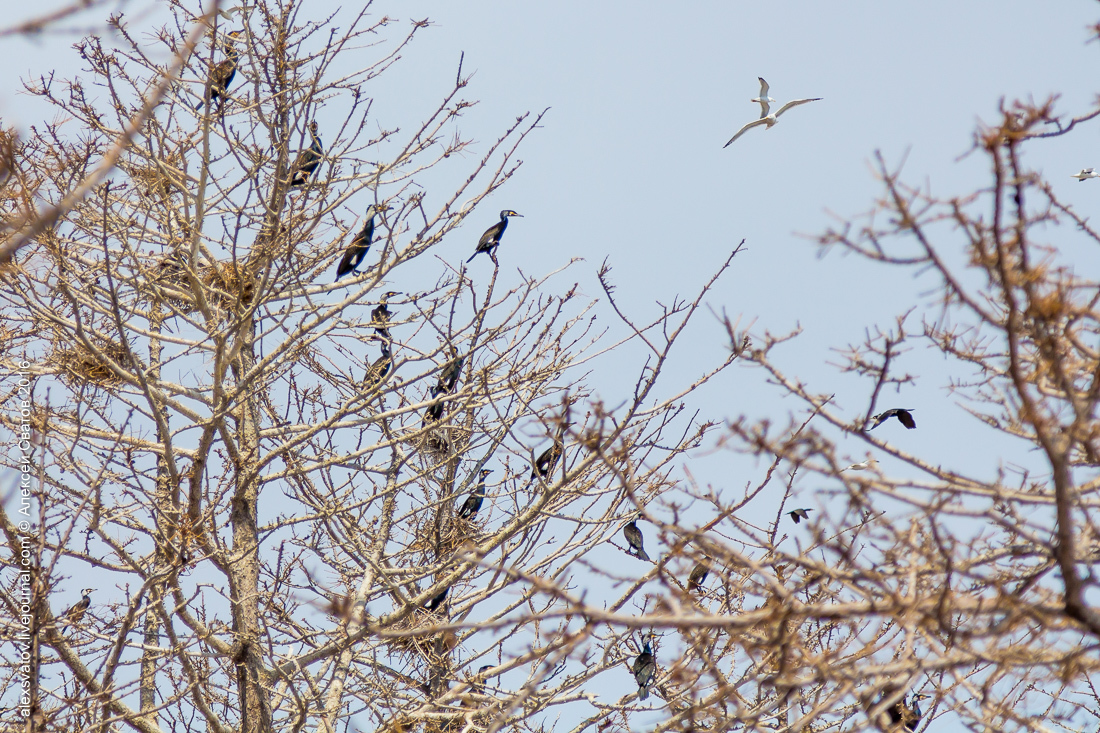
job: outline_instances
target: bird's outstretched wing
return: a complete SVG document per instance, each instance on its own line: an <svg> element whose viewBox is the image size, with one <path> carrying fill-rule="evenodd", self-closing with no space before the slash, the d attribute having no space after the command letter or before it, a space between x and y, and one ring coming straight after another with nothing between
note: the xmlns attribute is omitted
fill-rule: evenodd
<svg viewBox="0 0 1100 733"><path fill-rule="evenodd" d="M770 113L769 94L769 85L762 77L758 77L760 84L760 91L758 99L756 100L761 106L761 118L765 117Z"/></svg>
<svg viewBox="0 0 1100 733"><path fill-rule="evenodd" d="M808 99L801 99L789 101L780 108L775 114L776 118L777 118L789 109L799 105L815 101L819 101L824 98L810 98Z"/></svg>
<svg viewBox="0 0 1100 733"><path fill-rule="evenodd" d="M766 123L764 118L760 118L744 125L723 147L727 147L735 141L747 131L755 127Z"/></svg>

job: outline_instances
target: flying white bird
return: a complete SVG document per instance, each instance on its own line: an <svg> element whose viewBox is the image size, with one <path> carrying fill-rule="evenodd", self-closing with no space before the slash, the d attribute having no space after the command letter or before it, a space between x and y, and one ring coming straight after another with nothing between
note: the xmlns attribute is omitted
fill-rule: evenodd
<svg viewBox="0 0 1100 733"><path fill-rule="evenodd" d="M1084 168L1078 173L1070 177L1077 178L1080 182L1084 182L1087 178L1100 178L1100 173L1096 172L1093 168Z"/></svg>
<svg viewBox="0 0 1100 733"><path fill-rule="evenodd" d="M768 102L776 100L770 98L764 99L767 92L767 85L761 77L762 89L760 98L753 100L759 102L765 114L758 119L744 125L723 147L727 147L747 131L760 125L765 125L769 128L775 125L779 116L793 107L814 101L818 101L824 98L814 98L793 100L786 103L775 112L768 114L770 108Z"/></svg>
<svg viewBox="0 0 1100 733"><path fill-rule="evenodd" d="M761 118L766 117L770 111L770 103L778 101L768 95L770 86L762 77L758 77L760 84L760 92L758 97L750 100L750 102L759 103L761 106Z"/></svg>
<svg viewBox="0 0 1100 733"><path fill-rule="evenodd" d="M853 464L841 470L841 472L850 470L859 471L873 469L877 462L877 460L869 457L868 459L862 462Z"/></svg>

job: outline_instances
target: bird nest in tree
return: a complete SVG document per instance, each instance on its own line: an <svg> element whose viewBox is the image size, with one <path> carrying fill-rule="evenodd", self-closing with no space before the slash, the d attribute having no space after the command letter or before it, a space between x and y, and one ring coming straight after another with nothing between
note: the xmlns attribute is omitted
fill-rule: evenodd
<svg viewBox="0 0 1100 733"><path fill-rule="evenodd" d="M437 461L442 461L457 453L461 452L467 445L472 434L470 430L453 426L440 426L430 429L419 436L418 447Z"/></svg>
<svg viewBox="0 0 1100 733"><path fill-rule="evenodd" d="M406 635L386 638L385 643L395 652L422 657L432 663L436 660L438 646L444 633L437 630L438 626L448 623L448 618L441 613L419 608L413 613L386 628L389 632L415 632L423 628L423 633L410 633Z"/></svg>
<svg viewBox="0 0 1100 733"><path fill-rule="evenodd" d="M493 714L489 712L462 710L456 710L454 715L446 718L429 718L424 721L423 733L458 733L466 728L467 724L471 724L473 730L487 730L493 719Z"/></svg>
<svg viewBox="0 0 1100 733"><path fill-rule="evenodd" d="M194 310L195 306L190 296L191 285L184 267L174 255L167 255L155 267L153 271L153 281L158 286L172 292L163 293L164 301L174 308L184 313L188 313ZM151 288L149 293L155 297L156 291Z"/></svg>
<svg viewBox="0 0 1100 733"><path fill-rule="evenodd" d="M126 370L132 367L126 350L118 343L107 341L96 342L99 353L85 347L78 342L74 348L59 348L56 343L50 360L62 369L61 376L71 381L91 382L106 386L117 386L125 381L108 365L108 359Z"/></svg>
<svg viewBox="0 0 1100 733"><path fill-rule="evenodd" d="M249 305L255 293L255 278L247 268L231 262L227 262L206 268L202 274L202 279L205 285L215 290L216 296L223 306L231 306L238 301L243 305Z"/></svg>
<svg viewBox="0 0 1100 733"><path fill-rule="evenodd" d="M408 548L410 551L422 554L427 562L451 556L464 542L477 540L481 532L481 524L475 519L465 519L455 515L445 518L437 535L434 524L435 520L433 513L427 511L425 518L413 531L413 539Z"/></svg>

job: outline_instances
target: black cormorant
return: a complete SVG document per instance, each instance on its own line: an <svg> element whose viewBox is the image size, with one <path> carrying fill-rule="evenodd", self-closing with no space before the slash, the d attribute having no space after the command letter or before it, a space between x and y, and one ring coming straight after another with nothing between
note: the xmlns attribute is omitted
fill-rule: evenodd
<svg viewBox="0 0 1100 733"><path fill-rule="evenodd" d="M521 217L523 216L512 210L504 210L500 212L500 221L487 229L481 237L474 254L467 261L467 263L471 262L479 253L486 252L495 262L495 250L499 246L501 238L508 224L508 217Z"/></svg>
<svg viewBox="0 0 1100 733"><path fill-rule="evenodd" d="M892 408L872 417L872 423L867 430L874 429L891 417L895 417L908 429L913 429L917 426L911 413L914 408Z"/></svg>
<svg viewBox="0 0 1100 733"><path fill-rule="evenodd" d="M444 409L444 402L440 401L431 405L425 410L425 414L422 421L422 427L426 427L430 424L439 421L442 417Z"/></svg>
<svg viewBox="0 0 1100 733"><path fill-rule="evenodd" d="M367 370L364 377L364 386L369 387L374 387L381 383L388 375L392 369L393 363L389 342L383 339L381 356L370 365Z"/></svg>
<svg viewBox="0 0 1100 733"><path fill-rule="evenodd" d="M644 539L641 530L637 527L636 522L639 519L644 519L643 515L640 511L634 518L624 526L623 532L630 548L637 557L642 560L649 561L650 559L643 547Z"/></svg>
<svg viewBox="0 0 1100 733"><path fill-rule="evenodd" d="M650 634L645 637L642 651L635 659L632 665L632 671L636 681L639 686L638 697L641 701L647 699L656 668L655 656L652 651L651 642L654 635Z"/></svg>
<svg viewBox="0 0 1100 733"><path fill-rule="evenodd" d="M460 375L463 364L464 358L460 356L457 356L445 366L441 372L436 385L432 388L431 393L433 397L446 393L447 394L451 393L455 386Z"/></svg>
<svg viewBox="0 0 1100 733"><path fill-rule="evenodd" d="M385 338L389 338L388 323L390 316L394 314L388 309L388 299L401 294L396 291L387 291L382 294L379 305L372 310L371 315L371 322L375 329L375 332Z"/></svg>
<svg viewBox="0 0 1100 733"><path fill-rule="evenodd" d="M702 560L698 562L689 575L688 584L688 588L689 592L701 589L707 578L710 570L708 565L709 557L704 555Z"/></svg>
<svg viewBox="0 0 1100 733"><path fill-rule="evenodd" d="M809 518L808 514L814 509L809 509L797 508L787 513L791 518L795 524L799 524L801 520L808 520Z"/></svg>
<svg viewBox="0 0 1100 733"><path fill-rule="evenodd" d="M534 464L529 481L534 480L536 476L547 478L564 452L564 436L565 430L569 427L570 423L562 423L552 446L539 455Z"/></svg>
<svg viewBox="0 0 1100 733"><path fill-rule="evenodd" d="M905 696L886 711L893 725L904 725L905 729L913 733L921 721L922 715L918 702L929 697L927 695L916 693L911 696L912 702L907 704Z"/></svg>
<svg viewBox="0 0 1100 733"><path fill-rule="evenodd" d="M493 665L483 665L478 669L477 674L478 682L471 683L471 691L480 694L484 694L484 687L483 683L486 678L484 673L493 668Z"/></svg>
<svg viewBox="0 0 1100 733"><path fill-rule="evenodd" d="M458 379L463 361L462 357L457 357L444 367L436 384L431 390L431 396L434 398L451 393ZM444 401L439 401L429 406L426 410L422 425L426 426L441 419L444 411Z"/></svg>
<svg viewBox="0 0 1100 733"><path fill-rule="evenodd" d="M423 607L429 611L435 611L444 604L448 595L450 588L448 585L442 591L427 602Z"/></svg>
<svg viewBox="0 0 1100 733"><path fill-rule="evenodd" d="M242 35L242 31L231 31L223 41L223 46L226 57L211 69L204 93L204 99L197 104L195 109L199 111L208 100L212 104L217 101L219 112L227 95L227 90L235 75L239 59L239 54L236 47L235 42Z"/></svg>
<svg viewBox="0 0 1100 733"><path fill-rule="evenodd" d="M80 622L90 606L90 593L95 590L91 588L86 588L81 591L82 596L81 600L64 612L63 619L70 624L76 624Z"/></svg>
<svg viewBox="0 0 1100 733"><path fill-rule="evenodd" d="M486 469L482 469L479 474L480 478L474 490L467 498L461 507L458 513L459 517L465 519L472 519L480 509L486 496L485 479L493 471Z"/></svg>
<svg viewBox="0 0 1100 733"><path fill-rule="evenodd" d="M299 186L305 184L310 176L318 167L323 159L323 148L321 140L317 134L318 126L317 121L312 121L307 128L312 141L309 147L299 152L293 168L294 174L290 186Z"/></svg>
<svg viewBox="0 0 1100 733"><path fill-rule="evenodd" d="M384 205L373 205L368 209L365 225L348 246L337 268L336 281L348 273L355 273L357 269L362 263L372 243L375 227L375 218L376 214L389 208Z"/></svg>

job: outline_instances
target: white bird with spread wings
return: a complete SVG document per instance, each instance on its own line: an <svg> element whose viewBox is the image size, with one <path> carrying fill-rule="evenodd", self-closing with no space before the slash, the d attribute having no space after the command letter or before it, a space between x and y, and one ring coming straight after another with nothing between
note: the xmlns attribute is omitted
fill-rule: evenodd
<svg viewBox="0 0 1100 733"><path fill-rule="evenodd" d="M744 125L723 147L727 147L749 130L760 125L765 125L768 129L776 124L779 116L793 107L815 101L819 101L824 98L812 98L792 100L783 105L775 113L770 113L770 103L777 101L768 96L769 86L762 77L758 77L761 87L759 96L749 101L761 104L761 117Z"/></svg>

